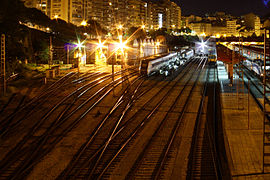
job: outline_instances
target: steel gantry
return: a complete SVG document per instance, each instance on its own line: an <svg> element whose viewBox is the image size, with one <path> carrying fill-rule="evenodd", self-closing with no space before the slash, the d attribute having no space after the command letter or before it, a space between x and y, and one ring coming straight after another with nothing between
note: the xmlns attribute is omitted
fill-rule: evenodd
<svg viewBox="0 0 270 180"><path fill-rule="evenodd" d="M239 76L238 81L237 87L238 103L238 109L239 109L243 110L245 106L245 93L244 76L244 72L243 68L244 70L243 62L241 56L242 58L241 54L242 56L241 52L243 52L242 49L242 45L241 41L242 41L240 37L239 38L239 49L238 60L237 58L238 62L237 61L238 65L238 78Z"/></svg>
<svg viewBox="0 0 270 180"><path fill-rule="evenodd" d="M270 172L270 122L268 119L268 118L270 114L270 102L267 97L267 93L268 95L270 93L270 89L267 87L267 83L269 79L270 81L270 69L266 69L267 66L270 66L270 64L269 60L266 59L266 56L270 53L269 50L270 43L269 38L269 30L266 30L265 28L264 37L264 59L263 78L263 90L264 88L263 95L263 110L264 114L263 117L263 164L262 162L263 168L263 173L265 173Z"/></svg>

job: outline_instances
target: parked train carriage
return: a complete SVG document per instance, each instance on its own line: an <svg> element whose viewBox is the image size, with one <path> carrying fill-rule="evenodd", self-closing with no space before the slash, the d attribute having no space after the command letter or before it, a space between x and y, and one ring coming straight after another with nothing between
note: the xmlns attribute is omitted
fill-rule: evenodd
<svg viewBox="0 0 270 180"><path fill-rule="evenodd" d="M208 57L208 61L210 64L214 64L215 66L217 59L216 55L212 54L211 53Z"/></svg>
<svg viewBox="0 0 270 180"><path fill-rule="evenodd" d="M140 73L144 75L148 75L148 76L155 72L158 72L161 67L168 63L172 60L177 57L177 53L171 53L157 57L152 57L144 59L141 62L140 69Z"/></svg>
<svg viewBox="0 0 270 180"><path fill-rule="evenodd" d="M194 56L195 52L194 54L194 49L188 49L182 52L181 53L181 58L189 60L187 59L189 59Z"/></svg>
<svg viewBox="0 0 270 180"><path fill-rule="evenodd" d="M147 57L143 59L140 61L140 65L139 69L141 74L147 75L148 74L147 69L148 71L148 66L150 61L163 57L169 54L170 53L164 53L164 54L152 56L151 57Z"/></svg>

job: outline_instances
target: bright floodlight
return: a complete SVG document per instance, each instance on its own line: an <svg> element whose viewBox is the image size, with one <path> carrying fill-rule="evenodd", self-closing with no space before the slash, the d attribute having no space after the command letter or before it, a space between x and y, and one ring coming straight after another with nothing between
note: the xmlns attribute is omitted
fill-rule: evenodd
<svg viewBox="0 0 270 180"><path fill-rule="evenodd" d="M80 42L76 44L77 49L78 48L80 48L84 47L82 43L81 44Z"/></svg>
<svg viewBox="0 0 270 180"><path fill-rule="evenodd" d="M104 45L105 42L101 42L100 38L99 41L96 45L97 45L97 48L101 49L107 47L105 46Z"/></svg>
<svg viewBox="0 0 270 180"><path fill-rule="evenodd" d="M145 25L142 25L141 28L144 29L145 29Z"/></svg>
<svg viewBox="0 0 270 180"><path fill-rule="evenodd" d="M119 25L118 28L118 29L122 29L123 27L123 25Z"/></svg>
<svg viewBox="0 0 270 180"><path fill-rule="evenodd" d="M85 26L87 26L87 22L84 20L83 20L80 25Z"/></svg>
<svg viewBox="0 0 270 180"><path fill-rule="evenodd" d="M206 46L206 42L202 41L199 43L199 44L202 49L204 49Z"/></svg>

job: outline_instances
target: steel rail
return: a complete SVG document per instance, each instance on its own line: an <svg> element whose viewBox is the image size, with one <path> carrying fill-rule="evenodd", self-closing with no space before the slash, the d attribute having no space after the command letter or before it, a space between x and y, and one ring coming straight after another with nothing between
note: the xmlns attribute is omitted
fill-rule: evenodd
<svg viewBox="0 0 270 180"><path fill-rule="evenodd" d="M37 143L38 147L32 148L33 153L30 153L30 157L26 158L27 160L21 163L22 165L17 168L16 170L16 174L12 175L12 178L10 179L15 179L22 176L23 175L28 171L37 163L38 163L41 158L50 151L50 149L58 143L60 139L72 129L75 125L79 123L81 119L103 99L108 93L112 91L113 87L110 89L101 97L89 108L88 108L87 112L84 112L80 117L76 119L61 133L61 138L60 136L55 138L51 143L50 141L50 148L48 148L44 150L44 148L42 148L42 145L46 144L46 143L48 140L48 138L52 132L52 131L57 130L57 129L61 123L59 124L55 124L51 130L51 131L45 133L46 136L41 136L43 137L39 138L39 142ZM117 86L121 84L122 82L122 80L121 80L115 85ZM119 80L115 81L114 82L114 83L118 81Z"/></svg>
<svg viewBox="0 0 270 180"><path fill-rule="evenodd" d="M149 120L156 111L166 99L170 93L173 89L174 86L173 85L164 97L163 97L153 109L146 117L136 128L124 142L124 143L120 148L119 150L113 158L106 164L108 164L103 170L100 174L98 178L99 180L102 177L105 172L109 167L111 164L116 158L119 154L124 148L135 136L139 131L141 129L146 125L147 120ZM124 126L123 125L119 131L121 131L122 130ZM117 134L119 133L118 131ZM90 175L89 178L91 177Z"/></svg>
<svg viewBox="0 0 270 180"><path fill-rule="evenodd" d="M171 111L168 111L156 130L155 131L153 135L151 137L147 144L141 152L135 163L133 165L126 178L129 177L133 176L136 171L137 171L138 165L139 164L141 164L144 156L148 148L150 148L150 146L153 141L153 140L157 135L163 126L163 125L166 121L168 115L167 114ZM191 95L187 96L187 100L184 102L186 102L182 110L177 122L178 122L174 127L172 132L169 138L170 140L176 133L176 129L180 124L180 120L183 116L185 107L187 107L187 103L190 96ZM161 163L159 159L158 161L159 163L157 163L153 170L151 178L156 178L160 173L158 170L160 166L157 165L160 164L164 161L162 160ZM166 157L164 153L165 151L165 154L173 141L169 141L165 146L165 147L162 151L159 157L162 157L162 153L163 155L163 159L167 158ZM178 95L176 99L178 101L185 88L188 84L192 78L194 76L190 76L190 78L188 79L180 93ZM199 68L199 65L198 65L196 70L194 72ZM173 104L177 103L176 102L175 100ZM172 105L170 108L174 108ZM197 79L199 76L198 74ZM194 85L193 86L194 88Z"/></svg>
<svg viewBox="0 0 270 180"><path fill-rule="evenodd" d="M25 136L21 142L17 144L17 146L12 149L8 154L1 162L0 168L2 172L3 171L3 167L7 167L9 164L13 162L13 161L9 160L11 159L15 156L16 157L17 155L17 158L19 154L24 155L25 155L25 151L21 151L21 149L23 146L32 135L34 131L38 128L40 124L39 122L43 122L42 121L38 121L38 122L32 129L29 134ZM98 94L97 92L89 98L88 99L88 100L91 99L96 95ZM110 83L111 84L115 83L121 79L122 78L117 78L119 79L115 81ZM79 90L82 90L83 88L84 87L80 87ZM49 135L49 133L45 133L44 135ZM64 118L64 120L68 119L69 118ZM99 82L98 80L95 82ZM104 89L106 88L102 88L102 90ZM110 78L110 76L107 77ZM56 128L54 127L53 127L54 129ZM44 121L45 119L42 120ZM86 85L85 87L87 87ZM107 85L106 87L108 87ZM99 92L101 92L100 90ZM47 114L49 114L48 112ZM48 117L47 115L46 117ZM47 130L46 132L48 132ZM43 137L42 135L41 137ZM63 123L63 120L62 121ZM9 157L11 158L8 158Z"/></svg>
<svg viewBox="0 0 270 180"><path fill-rule="evenodd" d="M86 88L89 90L100 84L102 82L106 80L110 79L110 75L106 75L106 76L101 77L86 84L78 88L71 93L67 96L66 96L55 105L54 104L53 108L46 112L44 116L42 117L40 121L39 121L33 126L35 127L42 123L46 119L60 106L66 101L73 96L74 96L85 88ZM22 119L25 119L25 116L29 115L27 114L21 118L17 119L15 123L14 121L11 125L10 123L6 125L4 124L2 128L0 128L0 136L3 138L7 132L11 130L13 128L19 126ZM81 96L87 92L86 89L82 94L81 92Z"/></svg>
<svg viewBox="0 0 270 180"><path fill-rule="evenodd" d="M62 172L61 176L61 179L65 177L70 173L70 169L72 169L74 165L69 165L71 166L68 167L70 167L68 171L67 168L64 172L64 175ZM105 144L104 144L101 146L101 149L100 147L92 157L91 155L91 159L90 157L89 160L90 162L97 154L99 152L105 147ZM84 146L84 148L81 148L79 153L80 155L83 150L84 152L84 149L89 145L87 142ZM119 131L114 135L117 135L121 130L122 128L123 130L123 126L122 126ZM77 156L77 160L79 158L78 154ZM73 161L72 161L73 163L77 161ZM116 136L111 137L113 138ZM142 92L145 93L145 92L146 91ZM60 178L59 176L58 179ZM123 113L125 113L124 111ZM123 117L123 114L122 115Z"/></svg>

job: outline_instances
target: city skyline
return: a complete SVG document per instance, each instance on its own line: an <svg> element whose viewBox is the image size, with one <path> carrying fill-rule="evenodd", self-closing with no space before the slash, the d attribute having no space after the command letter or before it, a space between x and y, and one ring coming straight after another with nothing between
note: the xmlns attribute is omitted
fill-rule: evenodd
<svg viewBox="0 0 270 180"><path fill-rule="evenodd" d="M243 2L244 1L238 0L227 0L226 2L222 2L214 0L195 1L185 0L172 0L175 2L181 7L183 16L184 15L188 15L193 14L202 16L203 15L207 13L214 13L218 11L223 11L229 14L235 15L238 16L244 15L252 12L262 17L270 13L270 9L268 5L268 7L264 4L264 0L247 0Z"/></svg>

